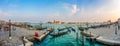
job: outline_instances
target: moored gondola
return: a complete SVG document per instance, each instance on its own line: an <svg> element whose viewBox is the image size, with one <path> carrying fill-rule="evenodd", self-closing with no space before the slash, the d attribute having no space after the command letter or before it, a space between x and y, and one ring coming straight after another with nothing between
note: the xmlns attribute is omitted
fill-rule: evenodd
<svg viewBox="0 0 120 46"><path fill-rule="evenodd" d="M64 31L66 32L60 32L52 34L50 34L51 36L56 37L63 35L68 33L68 31Z"/></svg>

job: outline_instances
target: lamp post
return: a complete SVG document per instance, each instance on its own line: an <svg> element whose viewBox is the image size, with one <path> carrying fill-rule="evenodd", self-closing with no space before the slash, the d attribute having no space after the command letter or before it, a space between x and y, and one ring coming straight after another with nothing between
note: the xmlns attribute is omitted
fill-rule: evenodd
<svg viewBox="0 0 120 46"><path fill-rule="evenodd" d="M9 20L9 39L12 39L11 34L11 20Z"/></svg>
<svg viewBox="0 0 120 46"><path fill-rule="evenodd" d="M77 46L78 46L78 32L76 32L76 38Z"/></svg>
<svg viewBox="0 0 120 46"><path fill-rule="evenodd" d="M84 46L84 37L82 33L83 33L85 29L81 29L81 40L82 46Z"/></svg>
<svg viewBox="0 0 120 46"><path fill-rule="evenodd" d="M23 43L23 46L27 45L25 43L25 39L24 41L25 37L23 36L22 35L21 39ZM34 46L34 41L33 44Z"/></svg>
<svg viewBox="0 0 120 46"><path fill-rule="evenodd" d="M115 28L115 35L117 35L118 26L117 28L118 25L116 25Z"/></svg>

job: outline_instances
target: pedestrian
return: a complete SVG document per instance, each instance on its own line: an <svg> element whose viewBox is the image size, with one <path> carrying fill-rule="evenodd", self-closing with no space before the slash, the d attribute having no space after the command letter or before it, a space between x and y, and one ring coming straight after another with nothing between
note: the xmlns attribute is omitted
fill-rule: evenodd
<svg viewBox="0 0 120 46"><path fill-rule="evenodd" d="M38 37L39 36L38 32L35 32L35 37Z"/></svg>
<svg viewBox="0 0 120 46"><path fill-rule="evenodd" d="M0 32L2 28L0 25Z"/></svg>

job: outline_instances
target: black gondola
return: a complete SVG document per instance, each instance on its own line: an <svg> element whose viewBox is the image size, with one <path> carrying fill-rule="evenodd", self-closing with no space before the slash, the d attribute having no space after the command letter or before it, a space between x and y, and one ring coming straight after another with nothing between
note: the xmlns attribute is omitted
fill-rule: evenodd
<svg viewBox="0 0 120 46"><path fill-rule="evenodd" d="M61 28L57 28L58 31L63 31L63 30L71 28L72 27L67 27L63 28L59 29Z"/></svg>
<svg viewBox="0 0 120 46"><path fill-rule="evenodd" d="M60 32L52 34L50 34L51 36L56 37L63 35L68 33L70 31L66 31L64 32Z"/></svg>

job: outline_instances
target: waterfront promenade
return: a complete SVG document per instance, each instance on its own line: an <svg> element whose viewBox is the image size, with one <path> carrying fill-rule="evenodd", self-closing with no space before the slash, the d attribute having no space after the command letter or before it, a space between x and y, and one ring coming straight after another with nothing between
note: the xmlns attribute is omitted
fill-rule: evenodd
<svg viewBox="0 0 120 46"><path fill-rule="evenodd" d="M114 23L113 26L112 24L109 28L109 26L107 27L103 27L92 29L90 29L86 31L83 32L90 35L91 35L95 37L96 37L96 41L104 44L111 45L119 45L120 43L120 28L119 30L117 25L116 27Z"/></svg>
<svg viewBox="0 0 120 46"><path fill-rule="evenodd" d="M11 30L12 39L9 39L9 31L5 31L2 29L1 28L0 35L0 45L3 46L17 46L23 44L22 40L22 36L29 37L30 36L34 36L35 32L38 32L39 34L39 36L43 34L44 32L45 31L41 31L39 30L40 31L36 30L29 30L24 28L16 27L16 28L15 32L14 30Z"/></svg>

